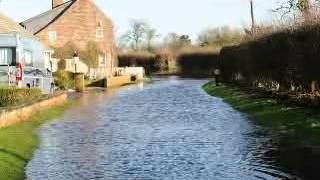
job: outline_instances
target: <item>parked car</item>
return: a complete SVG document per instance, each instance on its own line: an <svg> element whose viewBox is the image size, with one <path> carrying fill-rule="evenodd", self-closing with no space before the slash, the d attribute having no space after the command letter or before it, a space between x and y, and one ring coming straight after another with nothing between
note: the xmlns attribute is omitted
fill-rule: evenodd
<svg viewBox="0 0 320 180"><path fill-rule="evenodd" d="M11 33L0 33L0 84L5 85L23 87L36 87L42 89L44 93L50 93L53 88L52 85L54 81L52 74L52 66L50 62L51 50L47 48L38 40L34 37L21 34L17 32L13 32Z"/></svg>

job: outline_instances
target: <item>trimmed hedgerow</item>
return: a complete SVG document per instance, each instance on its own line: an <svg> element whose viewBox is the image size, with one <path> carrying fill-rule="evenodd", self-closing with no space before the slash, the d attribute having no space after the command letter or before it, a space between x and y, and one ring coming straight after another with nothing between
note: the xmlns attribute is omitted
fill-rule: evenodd
<svg viewBox="0 0 320 180"><path fill-rule="evenodd" d="M41 90L36 88L24 88L6 87L0 87L0 107L4 107L8 106L17 105L23 103L25 103L39 99L42 95Z"/></svg>
<svg viewBox="0 0 320 180"><path fill-rule="evenodd" d="M311 92L320 91L320 75L319 71L320 63L320 42L320 25L307 25L305 26L293 29L289 29L274 33L262 38L257 39L253 41L243 43L238 46L228 47L223 48L220 54L221 58L221 66L223 79L227 81L241 80L242 81L249 84L262 86L268 89L276 89L282 91Z"/></svg>
<svg viewBox="0 0 320 180"><path fill-rule="evenodd" d="M194 52L192 53L186 53L182 54L177 57L177 65L179 69L179 72L181 75L188 76L196 77L201 76L205 77L210 76L213 74L214 69L218 68L219 64L219 54L217 53L208 53L198 52Z"/></svg>
<svg viewBox="0 0 320 180"><path fill-rule="evenodd" d="M145 70L147 74L149 74L160 71L159 70L158 66L157 68L157 63L156 56L153 54L146 52L130 52L130 53L118 55L119 65L119 67L134 67L136 66L140 67L144 67Z"/></svg>

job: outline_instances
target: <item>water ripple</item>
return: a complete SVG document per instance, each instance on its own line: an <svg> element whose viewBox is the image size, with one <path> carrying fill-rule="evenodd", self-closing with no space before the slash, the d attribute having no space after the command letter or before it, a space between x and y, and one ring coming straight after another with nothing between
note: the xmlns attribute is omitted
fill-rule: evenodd
<svg viewBox="0 0 320 180"><path fill-rule="evenodd" d="M27 175L29 180L70 180L103 179L128 180L132 179L139 180L216 180L293 179L297 178L283 171L269 154L274 150L270 136L262 129L253 124L246 116L238 112L225 103L221 99L209 96L201 90L201 86L205 81L198 80L160 79L153 84L132 86L123 88L117 91L106 94L88 94L83 97L79 106L70 110L60 119L44 126L40 129L41 143L27 167Z"/></svg>

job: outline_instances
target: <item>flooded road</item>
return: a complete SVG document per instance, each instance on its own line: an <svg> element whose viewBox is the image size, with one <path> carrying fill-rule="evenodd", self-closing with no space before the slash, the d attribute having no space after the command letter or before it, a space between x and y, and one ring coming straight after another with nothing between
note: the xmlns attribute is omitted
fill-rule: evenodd
<svg viewBox="0 0 320 180"><path fill-rule="evenodd" d="M129 86L107 93L86 94L80 101L79 105L67 111L65 115L58 120L43 126L39 131L41 143L32 160L26 168L28 179L33 180L85 180L89 179L96 180L125 180L130 179L151 180L247 180L264 179L268 180L281 179L298 179L281 168L270 154L275 148L267 131L256 125L247 117L232 108L220 99L207 95L200 87L207 81L201 80L181 80L174 78L160 79L151 84Z"/></svg>

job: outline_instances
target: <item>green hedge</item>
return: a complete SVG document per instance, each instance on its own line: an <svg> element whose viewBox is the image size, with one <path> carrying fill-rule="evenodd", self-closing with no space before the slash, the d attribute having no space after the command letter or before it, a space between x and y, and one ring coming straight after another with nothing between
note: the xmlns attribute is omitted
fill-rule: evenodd
<svg viewBox="0 0 320 180"><path fill-rule="evenodd" d="M41 90L36 88L30 88L32 89L27 88L23 88L7 87L0 87L0 107L4 107L8 106L17 105L23 103L25 103L39 99L42 95Z"/></svg>
<svg viewBox="0 0 320 180"><path fill-rule="evenodd" d="M54 73L55 84L59 89L66 90L70 88L74 87L74 77L73 73L62 70L60 70Z"/></svg>
<svg viewBox="0 0 320 180"><path fill-rule="evenodd" d="M237 80L237 75L241 75L242 81L251 84L259 84L274 89L274 85L277 84L280 91L289 91L306 92L320 91L320 75L319 71L320 63L320 24L315 25L307 25L291 29L283 30L255 40L243 43L238 46L228 47L223 48L220 54L221 56L221 67L224 80Z"/></svg>
<svg viewBox="0 0 320 180"><path fill-rule="evenodd" d="M179 73L184 76L199 77L211 77L215 69L219 67L219 54L214 52L212 53L195 52L193 53L188 53L180 54L177 58L177 64L179 68Z"/></svg>
<svg viewBox="0 0 320 180"><path fill-rule="evenodd" d="M118 57L119 63L119 67L133 67L135 66L140 67L144 67L146 74L150 74L156 72L157 72L160 70L158 66L157 68L157 60L155 55L154 54L139 52L135 53L119 54Z"/></svg>

